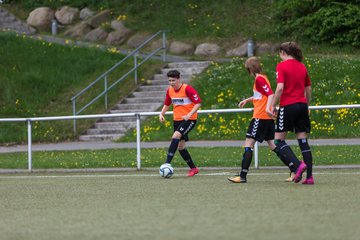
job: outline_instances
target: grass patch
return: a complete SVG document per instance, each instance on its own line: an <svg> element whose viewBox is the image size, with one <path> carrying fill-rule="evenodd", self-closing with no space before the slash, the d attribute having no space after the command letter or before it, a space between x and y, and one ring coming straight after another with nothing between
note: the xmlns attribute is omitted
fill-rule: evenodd
<svg viewBox="0 0 360 240"><path fill-rule="evenodd" d="M360 66L360 58L353 56L329 56L309 55L304 62L308 69L312 83L313 92L311 105L322 105L359 104L360 92L359 72L356 66ZM228 63L214 63L202 74L193 80L192 85L197 89L202 100L202 109L222 109L237 108L239 102L243 99L253 95L252 90L253 79L244 68L245 59L240 58ZM228 113L226 114L208 114L200 115L194 131L190 133L191 139L224 140L239 139L239 135L244 137L253 113ZM325 138L358 137L358 131L356 131L360 124L360 109L346 109L328 110L313 110L310 115L312 128L311 138ZM167 140L172 131L171 116L167 116L168 122L160 125L157 117L150 118L142 125L141 134L142 141L150 141ZM274 69L280 60L278 56L261 56L264 71L268 76L274 92L276 87L276 81ZM136 131L128 134L122 141L135 141ZM251 108L252 104L244 106Z"/></svg>
<svg viewBox="0 0 360 240"><path fill-rule="evenodd" d="M106 150L68 151L51 151L33 152L32 156L34 169L42 169L63 168L67 169L84 168L136 168L137 164L136 159L136 149L110 149ZM239 147L188 147L189 150L196 164L200 167L240 167L243 149ZM360 164L360 151L358 146L311 146L315 165ZM146 148L141 150L141 166L145 168L159 167L166 159L167 148L158 148L148 149ZM0 161L0 168L7 169L27 169L27 153L2 153ZM259 166L283 166L282 162L278 159L276 155L266 147L259 146ZM171 164L175 167L183 167L187 166L178 153ZM301 158L301 154L296 146L294 149L295 153Z"/></svg>
<svg viewBox="0 0 360 240"><path fill-rule="evenodd" d="M0 106L2 118L19 117L28 117L72 115L72 105L70 101L71 97L81 90L124 57L124 55L113 53L110 48L108 52L95 48L87 49L74 46L62 46L24 36L0 32L0 70L1 74L0 89ZM50 122L34 122L34 141L53 142L74 138L72 131L72 124L68 121L54 121ZM26 130L23 123L1 123L2 134L0 136L0 142L24 142L26 138ZM133 74L108 93L109 107L113 106L135 88ZM77 111L104 90L104 81L99 81L92 90L77 100ZM151 61L138 70L139 81L150 78L163 63ZM108 87L133 67L133 58L108 76ZM87 114L104 113L104 99L100 99L87 110L80 114ZM80 132L89 127L95 120L79 121L78 128Z"/></svg>
<svg viewBox="0 0 360 240"><path fill-rule="evenodd" d="M249 175L247 184L232 184L225 179L232 173L204 172L192 178L185 177L185 172L179 172L171 179L167 180L148 172L105 174L84 174L19 175L1 176L0 195L2 217L0 223L3 228L1 236L5 239L26 239L31 240L47 238L52 239L155 239L235 239L241 236L245 239L316 239L320 240L339 239L358 240L358 204L360 183L358 170L327 170L314 172L315 185L311 186L282 182L287 175L276 171L252 171Z"/></svg>

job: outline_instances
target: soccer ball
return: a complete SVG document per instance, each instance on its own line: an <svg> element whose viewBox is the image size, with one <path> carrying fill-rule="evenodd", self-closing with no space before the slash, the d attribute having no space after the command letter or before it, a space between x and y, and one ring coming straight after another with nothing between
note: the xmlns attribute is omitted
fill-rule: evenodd
<svg viewBox="0 0 360 240"><path fill-rule="evenodd" d="M168 178L172 177L172 176L174 172L174 171L173 167L169 164L165 163L160 166L159 171L160 176L165 177L163 178Z"/></svg>

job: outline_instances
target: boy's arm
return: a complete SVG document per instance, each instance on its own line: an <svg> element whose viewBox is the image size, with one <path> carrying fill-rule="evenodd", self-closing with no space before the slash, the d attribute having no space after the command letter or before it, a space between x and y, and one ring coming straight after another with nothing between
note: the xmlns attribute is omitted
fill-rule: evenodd
<svg viewBox="0 0 360 240"><path fill-rule="evenodd" d="M201 103L196 103L198 104L195 104L191 111L187 114L188 115L183 116L183 118L186 122L195 112L197 112L200 107L201 107Z"/></svg>
<svg viewBox="0 0 360 240"><path fill-rule="evenodd" d="M170 107L171 106L164 105L162 109L160 114L159 115L159 120L160 122L164 122L165 121L165 117L164 116L166 112Z"/></svg>

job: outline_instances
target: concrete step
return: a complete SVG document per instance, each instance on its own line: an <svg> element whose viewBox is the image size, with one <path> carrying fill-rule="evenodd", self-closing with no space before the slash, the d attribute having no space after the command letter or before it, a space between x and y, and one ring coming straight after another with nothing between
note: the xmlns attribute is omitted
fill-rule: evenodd
<svg viewBox="0 0 360 240"><path fill-rule="evenodd" d="M138 88L138 91L166 91L169 86L168 84L166 85L143 85Z"/></svg>
<svg viewBox="0 0 360 240"><path fill-rule="evenodd" d="M172 70L176 70L180 72L181 76L183 74L198 74L202 72L204 68L201 68L195 67L193 68L164 68L160 71L165 74L166 74L170 71Z"/></svg>
<svg viewBox="0 0 360 240"><path fill-rule="evenodd" d="M124 122L98 122L94 124L95 129L96 128L105 129L116 129L125 130L129 129L130 124L135 122L135 120L134 118L134 122Z"/></svg>
<svg viewBox="0 0 360 240"><path fill-rule="evenodd" d="M205 68L209 66L211 62L209 61L200 61L198 62L178 62L170 63L166 66L169 68L192 68L196 67Z"/></svg>
<svg viewBox="0 0 360 240"><path fill-rule="evenodd" d="M159 97L153 97L139 98L141 97L137 98L133 97L134 98L125 98L123 102L126 103L163 103L164 99L165 98Z"/></svg>
<svg viewBox="0 0 360 240"><path fill-rule="evenodd" d="M82 141L103 141L116 140L124 136L126 134L100 134L98 135L83 135L79 136L79 140Z"/></svg>
<svg viewBox="0 0 360 240"><path fill-rule="evenodd" d="M86 135L93 135L110 134L125 134L127 130L128 129L118 129L116 128L112 129L108 128L102 129L104 128L93 128L86 130Z"/></svg>
<svg viewBox="0 0 360 240"><path fill-rule="evenodd" d="M153 105L150 107L146 108L130 109L118 109L110 110L110 113L114 114L119 113L131 113L148 112L152 112L157 110L164 105L160 104L158 105Z"/></svg>
<svg viewBox="0 0 360 240"><path fill-rule="evenodd" d="M155 80L166 80L167 82L168 78L166 74L167 73L167 71L166 73L156 74L153 76L154 81ZM186 79L190 80L192 78L192 74L189 74L185 73L180 75L181 79L184 79L182 80Z"/></svg>
<svg viewBox="0 0 360 240"><path fill-rule="evenodd" d="M131 94L132 96L137 98L138 97L142 98L149 97L160 97L165 98L166 91L136 91Z"/></svg>
<svg viewBox="0 0 360 240"><path fill-rule="evenodd" d="M140 103L142 104L136 103L127 103L125 104L117 104L114 109L113 109L110 111L117 110L135 110L139 111L141 109L145 109L143 110L157 108L159 105L159 103ZM161 106L161 103L160 104Z"/></svg>

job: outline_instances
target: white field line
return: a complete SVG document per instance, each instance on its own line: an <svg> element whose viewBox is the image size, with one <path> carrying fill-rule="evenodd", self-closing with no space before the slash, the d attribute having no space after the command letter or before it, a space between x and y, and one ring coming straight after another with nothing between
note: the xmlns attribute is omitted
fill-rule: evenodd
<svg viewBox="0 0 360 240"><path fill-rule="evenodd" d="M40 179L47 178L102 178L108 178L131 177L159 177L159 174L88 174L84 175L78 174L80 175L55 175L25 176L1 176L0 174L0 179L31 179L42 178ZM317 175L356 175L360 174L360 170L355 172L315 172L312 174ZM197 174L200 176L225 176L232 175L235 173L231 172L219 172L215 173L209 173ZM278 172L273 172L271 173L249 173L249 175L256 176L261 176L282 175L287 175L290 173ZM187 175L184 174L176 174L173 176L178 176L182 177Z"/></svg>

